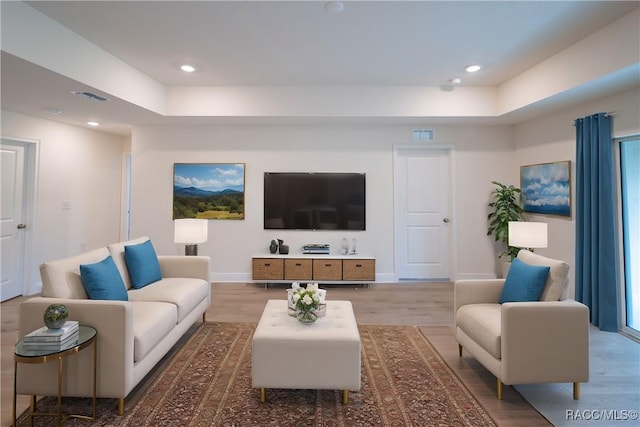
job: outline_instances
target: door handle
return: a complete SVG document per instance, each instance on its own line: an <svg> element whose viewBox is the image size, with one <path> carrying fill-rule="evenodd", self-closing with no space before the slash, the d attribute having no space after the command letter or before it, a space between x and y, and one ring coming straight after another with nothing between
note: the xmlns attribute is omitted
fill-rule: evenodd
<svg viewBox="0 0 640 427"><path fill-rule="evenodd" d="M17 225L17 229L24 229L26 228L26 224L21 224L23 223Z"/></svg>
<svg viewBox="0 0 640 427"><path fill-rule="evenodd" d="M443 222L445 223L449 223L450 221L450 219L448 218L443 218Z"/></svg>

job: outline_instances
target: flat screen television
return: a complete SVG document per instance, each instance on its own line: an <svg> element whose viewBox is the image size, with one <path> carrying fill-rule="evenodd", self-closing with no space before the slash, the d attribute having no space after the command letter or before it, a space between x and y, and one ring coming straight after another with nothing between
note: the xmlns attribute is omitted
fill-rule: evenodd
<svg viewBox="0 0 640 427"><path fill-rule="evenodd" d="M264 229L314 230L365 230L366 224L366 208L365 197L366 177L365 173L300 173L264 172Z"/></svg>

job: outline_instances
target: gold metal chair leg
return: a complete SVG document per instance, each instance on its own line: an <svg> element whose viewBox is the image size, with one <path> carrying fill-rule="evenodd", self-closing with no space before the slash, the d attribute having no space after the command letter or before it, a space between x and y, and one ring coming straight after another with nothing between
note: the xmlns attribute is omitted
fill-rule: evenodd
<svg viewBox="0 0 640 427"><path fill-rule="evenodd" d="M264 403L265 401L266 403L266 388L261 388L259 389L260 395L260 401Z"/></svg>
<svg viewBox="0 0 640 427"><path fill-rule="evenodd" d="M117 412L120 416L124 415L125 404L125 400L124 398L120 398L117 402Z"/></svg>
<svg viewBox="0 0 640 427"><path fill-rule="evenodd" d="M462 357L462 353L463 349L461 345L459 343L458 345L458 356L461 357Z"/></svg>
<svg viewBox="0 0 640 427"><path fill-rule="evenodd" d="M573 385L573 399L575 400L579 400L580 396L580 383L576 382L574 382Z"/></svg>
<svg viewBox="0 0 640 427"><path fill-rule="evenodd" d="M345 405L349 403L349 391L348 389L344 389L342 395L342 403L345 404Z"/></svg>
<svg viewBox="0 0 640 427"><path fill-rule="evenodd" d="M497 382L497 396L498 400L502 400L503 396L503 384L499 378L496 378Z"/></svg>

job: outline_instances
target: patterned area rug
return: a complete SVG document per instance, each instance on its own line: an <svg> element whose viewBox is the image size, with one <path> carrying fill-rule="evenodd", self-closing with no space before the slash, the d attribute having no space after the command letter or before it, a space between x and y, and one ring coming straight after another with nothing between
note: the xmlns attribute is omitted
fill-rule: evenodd
<svg viewBox="0 0 640 427"><path fill-rule="evenodd" d="M254 324L204 323L189 339L156 373L148 385L134 392L133 398L128 399L124 417L116 416L114 399L98 399L98 420L90 424L97 426L392 426L496 426L493 421L451 370L418 328L405 326L359 326L362 343L362 386L360 391L351 393L349 405L341 404L341 390L269 390L267 403L260 403L257 389L251 389L251 339L255 328ZM85 412L91 407L90 399L67 398L62 401L65 412ZM45 398L37 404L40 411L52 411L56 401L52 398ZM54 419L37 417L35 425L54 425ZM69 419L66 425L88 425L87 421ZM26 412L18 420L18 426L29 424Z"/></svg>

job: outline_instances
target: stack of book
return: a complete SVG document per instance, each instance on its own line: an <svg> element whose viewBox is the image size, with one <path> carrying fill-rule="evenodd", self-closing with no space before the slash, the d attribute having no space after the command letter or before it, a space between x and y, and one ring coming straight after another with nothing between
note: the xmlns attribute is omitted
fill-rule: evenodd
<svg viewBox="0 0 640 427"><path fill-rule="evenodd" d="M23 338L23 348L30 350L49 350L53 351L66 349L78 343L79 335L79 325L78 321L67 321L60 329L50 329L45 326L31 332Z"/></svg>
<svg viewBox="0 0 640 427"><path fill-rule="evenodd" d="M330 245L328 244L305 244L303 247L303 253L306 254L329 254L330 252Z"/></svg>

